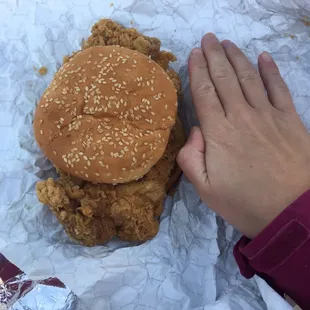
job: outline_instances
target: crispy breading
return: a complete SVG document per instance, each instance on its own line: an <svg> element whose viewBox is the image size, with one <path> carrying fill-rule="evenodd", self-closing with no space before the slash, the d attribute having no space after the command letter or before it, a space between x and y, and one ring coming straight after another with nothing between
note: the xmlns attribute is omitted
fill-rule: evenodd
<svg viewBox="0 0 310 310"><path fill-rule="evenodd" d="M114 236L118 236L124 240L135 241L145 241L155 236L159 228L158 217L162 211L165 196L181 174L176 162L176 157L178 152L184 144L185 138L181 123L178 119L176 124L172 130L167 148L163 156L155 166L140 180L114 186L109 184L97 184L80 180L61 171L57 180L51 178L37 183L37 194L40 201L48 206L63 226L69 236L83 245L92 246L105 243ZM180 82L177 73L169 68L169 62L175 60L175 56L167 51L160 51L161 42L157 39L144 36L135 29L128 29L110 20L102 19L92 27L92 34L83 44L83 48L101 45L118 45L136 50L149 56L163 67L173 82L180 95ZM63 60L69 60L70 56Z"/></svg>

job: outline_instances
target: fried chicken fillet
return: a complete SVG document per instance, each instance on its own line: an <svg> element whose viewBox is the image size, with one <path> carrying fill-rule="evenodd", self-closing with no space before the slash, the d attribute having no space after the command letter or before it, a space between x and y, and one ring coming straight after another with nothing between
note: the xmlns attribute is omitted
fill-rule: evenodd
<svg viewBox="0 0 310 310"><path fill-rule="evenodd" d="M171 133L169 142L163 156L157 163L142 179L128 183L115 185L109 184L97 184L81 180L58 170L59 178L55 180L51 178L37 183L37 195L40 201L48 206L63 226L67 234L82 245L91 246L102 244L117 236L124 240L133 241L145 241L157 235L159 225L158 218L162 211L165 195L175 183L180 175L180 170L176 163L176 155L185 142L185 137L181 123L178 119ZM160 51L161 42L157 39L144 36L134 29L128 29L110 20L104 19L93 25L91 36L83 44L83 49L94 46L117 45L135 50L149 56L165 70L174 84L179 95L180 93L180 82L177 74L169 67L169 62L175 60L175 56L167 51ZM65 57L64 62L68 61L69 57Z"/></svg>

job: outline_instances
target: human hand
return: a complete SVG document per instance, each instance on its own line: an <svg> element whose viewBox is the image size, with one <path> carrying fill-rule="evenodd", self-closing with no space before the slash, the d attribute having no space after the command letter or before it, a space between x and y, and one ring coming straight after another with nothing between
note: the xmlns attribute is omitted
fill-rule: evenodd
<svg viewBox="0 0 310 310"><path fill-rule="evenodd" d="M237 229L249 238L253 238L269 224L284 209L310 187L310 136L295 110L288 88L283 80L275 63L268 53L261 54L258 60L259 74L247 58L236 45L229 41L220 42L213 34L206 34L202 40L202 48L193 49L189 59L189 69L191 88L194 103L201 126L193 128L188 141L178 155L178 162L185 174L193 184L204 202Z"/></svg>

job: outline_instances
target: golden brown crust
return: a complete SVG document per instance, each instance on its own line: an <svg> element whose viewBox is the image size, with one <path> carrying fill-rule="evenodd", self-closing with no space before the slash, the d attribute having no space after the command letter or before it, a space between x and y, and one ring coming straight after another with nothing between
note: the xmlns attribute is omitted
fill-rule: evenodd
<svg viewBox="0 0 310 310"><path fill-rule="evenodd" d="M166 147L171 129L175 122L177 103L177 97L175 88L169 77L161 67L144 55L129 49L113 46L91 47L78 53L57 72L51 84L45 92L36 110L34 122L34 132L39 145L49 159L60 169L80 178L99 183L124 183L140 178L147 173L163 154Z"/></svg>
<svg viewBox="0 0 310 310"><path fill-rule="evenodd" d="M152 37L148 37L141 34L134 28L126 28L119 24L109 19L100 19L92 28L92 34L87 40L83 42L83 49L87 48L91 46L102 46L117 45L134 50L138 51L148 56L155 57L161 53L160 48L161 43L159 39ZM174 58L175 60L175 55L171 54Z"/></svg>
<svg viewBox="0 0 310 310"><path fill-rule="evenodd" d="M127 184L121 184L114 186L106 184L95 184L84 181L59 171L60 177L56 180L51 179L37 183L37 194L40 201L48 206L63 226L69 236L83 245L91 246L109 241L114 236L120 236L123 240L138 241L144 241L155 236L158 230L158 217L162 211L165 194L173 185L180 175L180 171L176 163L176 155L185 142L185 134L178 118L176 123L170 134L169 142L164 154L157 164L141 179ZM133 29L127 29L110 20L101 20L93 27L92 34L84 43L85 48L96 45L102 46L116 44L136 50L157 59L172 81L180 96L180 82L178 76L173 70L168 68L168 63L165 59L173 60L172 54L160 50L160 40L144 36ZM63 60L67 63L72 55Z"/></svg>

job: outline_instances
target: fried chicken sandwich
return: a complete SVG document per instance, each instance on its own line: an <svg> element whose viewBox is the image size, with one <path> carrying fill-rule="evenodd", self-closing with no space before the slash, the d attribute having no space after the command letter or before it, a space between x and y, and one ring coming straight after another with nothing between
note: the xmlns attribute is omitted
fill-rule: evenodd
<svg viewBox="0 0 310 310"><path fill-rule="evenodd" d="M109 241L114 235L126 240L144 241L154 236L158 230L158 219L166 192L179 174L175 161L176 154L183 144L184 138L181 126L177 120L177 92L174 84L164 69L150 57L132 49L114 45L108 46L91 46L77 53L58 70L42 97L36 109L34 121L34 132L37 143L45 155L56 167L60 176L57 180L51 179L37 183L37 192L39 200L48 206L63 225L68 235L81 244L91 246Z"/></svg>

